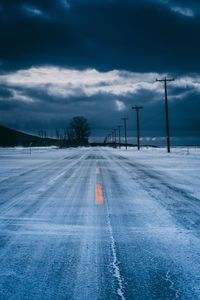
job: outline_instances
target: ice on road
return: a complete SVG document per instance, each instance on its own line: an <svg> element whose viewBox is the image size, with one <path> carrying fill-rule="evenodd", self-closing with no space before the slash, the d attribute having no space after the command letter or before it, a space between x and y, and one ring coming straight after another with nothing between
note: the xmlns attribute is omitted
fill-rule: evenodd
<svg viewBox="0 0 200 300"><path fill-rule="evenodd" d="M145 149L139 152L132 149L80 148L72 149L37 148L31 150L23 148L7 149L0 148L0 299L27 300L83 299L87 300L126 299L200 299L200 154L197 150L189 154L180 150L173 151L170 155L159 149Z"/></svg>

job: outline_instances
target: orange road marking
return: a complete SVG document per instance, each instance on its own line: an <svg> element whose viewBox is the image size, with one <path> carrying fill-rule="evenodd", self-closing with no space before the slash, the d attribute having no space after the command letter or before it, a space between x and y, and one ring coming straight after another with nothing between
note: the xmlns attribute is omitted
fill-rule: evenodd
<svg viewBox="0 0 200 300"><path fill-rule="evenodd" d="M96 174L100 174L100 168L98 166L96 169Z"/></svg>
<svg viewBox="0 0 200 300"><path fill-rule="evenodd" d="M103 197L102 186L100 184L96 184L96 204L99 205L103 205Z"/></svg>

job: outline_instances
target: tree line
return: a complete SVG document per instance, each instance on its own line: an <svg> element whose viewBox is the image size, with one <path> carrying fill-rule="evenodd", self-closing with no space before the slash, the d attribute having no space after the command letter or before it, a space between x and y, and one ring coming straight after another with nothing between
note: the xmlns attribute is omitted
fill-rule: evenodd
<svg viewBox="0 0 200 300"><path fill-rule="evenodd" d="M68 127L63 130L57 129L55 129L56 142L59 147L69 147L74 146L72 147L81 146L86 146L89 144L90 128L88 122L86 118L82 116L75 116L70 120L69 125ZM42 138L47 138L47 132L44 130L39 130L38 135Z"/></svg>

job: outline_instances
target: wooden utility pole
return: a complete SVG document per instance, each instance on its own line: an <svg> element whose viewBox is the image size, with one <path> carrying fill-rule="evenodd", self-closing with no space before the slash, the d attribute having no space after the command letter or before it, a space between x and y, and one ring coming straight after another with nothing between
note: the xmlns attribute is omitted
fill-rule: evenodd
<svg viewBox="0 0 200 300"><path fill-rule="evenodd" d="M125 143L126 151L127 149L127 122L128 118L122 118L122 119L124 122L124 129Z"/></svg>
<svg viewBox="0 0 200 300"><path fill-rule="evenodd" d="M114 146L116 149L117 142L116 129L113 129L114 141Z"/></svg>
<svg viewBox="0 0 200 300"><path fill-rule="evenodd" d="M118 132L119 144L119 148L121 148L121 127L123 126L119 125L118 128Z"/></svg>
<svg viewBox="0 0 200 300"><path fill-rule="evenodd" d="M137 140L138 152L140 149L140 130L139 115L139 110L144 108L141 106L133 106L132 109L136 110L137 120Z"/></svg>
<svg viewBox="0 0 200 300"><path fill-rule="evenodd" d="M165 96L165 108L166 124L166 134L167 146L167 150L169 154L170 152L170 137L169 120L168 103L167 87L167 83L171 81L172 81L176 80L174 78L168 79L165 77L165 79L155 79L157 80L155 81L164 82Z"/></svg>

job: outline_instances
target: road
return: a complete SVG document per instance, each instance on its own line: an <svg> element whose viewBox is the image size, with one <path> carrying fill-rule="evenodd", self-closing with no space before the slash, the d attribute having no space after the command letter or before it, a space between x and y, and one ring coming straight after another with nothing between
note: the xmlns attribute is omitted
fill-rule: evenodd
<svg viewBox="0 0 200 300"><path fill-rule="evenodd" d="M49 155L42 154L40 160L33 155L26 159L9 156L0 157L3 166L0 175L0 299L26 300L61 299L101 300L112 299L200 299L200 241L199 237L200 221L200 201L185 190L174 185L164 172L159 172L149 166L120 154L115 150L107 150L103 148L83 148L72 151L56 150Z"/></svg>

